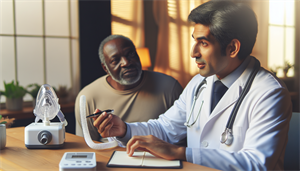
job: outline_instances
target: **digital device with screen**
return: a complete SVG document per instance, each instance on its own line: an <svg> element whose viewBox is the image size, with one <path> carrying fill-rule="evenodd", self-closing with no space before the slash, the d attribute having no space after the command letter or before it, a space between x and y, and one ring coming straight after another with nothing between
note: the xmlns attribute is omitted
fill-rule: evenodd
<svg viewBox="0 0 300 171"><path fill-rule="evenodd" d="M59 164L59 170L62 171L69 171L73 170L80 171L96 171L96 157L94 152L65 152Z"/></svg>

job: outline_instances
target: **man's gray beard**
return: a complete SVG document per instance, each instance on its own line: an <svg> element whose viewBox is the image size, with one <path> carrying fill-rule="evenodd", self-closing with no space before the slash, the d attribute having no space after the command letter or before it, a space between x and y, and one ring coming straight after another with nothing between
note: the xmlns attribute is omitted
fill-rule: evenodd
<svg viewBox="0 0 300 171"><path fill-rule="evenodd" d="M109 69L107 70L109 75L110 75L113 80L122 85L131 85L137 83L140 79L142 74L142 70L139 70L138 76L137 76L135 80L131 81L126 81L126 80L122 78L121 73L120 73L119 77L121 78L119 79L115 78L111 73Z"/></svg>

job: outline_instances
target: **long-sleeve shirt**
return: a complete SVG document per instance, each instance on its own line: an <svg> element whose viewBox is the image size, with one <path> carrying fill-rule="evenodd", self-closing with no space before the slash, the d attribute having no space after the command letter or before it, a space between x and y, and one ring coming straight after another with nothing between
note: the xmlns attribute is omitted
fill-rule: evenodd
<svg viewBox="0 0 300 171"><path fill-rule="evenodd" d="M170 143L175 143L181 139L187 137L186 157L188 162L222 170L283 170L283 163L285 148L287 143L289 124L292 112L292 105L288 90L282 82L269 72L262 68L258 72L247 95L245 97L240 107L234 122L232 131L233 135L233 143L230 145L220 143L220 137L225 129L228 119L241 93L252 70L254 63L253 57L248 57L239 68L222 80L229 88L212 112L211 110L211 95L213 84L216 78L215 76L207 77L207 84L203 85L199 92L199 97L196 101L194 110L192 114L190 123L196 120L202 101L203 105L196 123L188 129L184 124L189 118L195 93L198 86L203 79L201 75L196 75L185 88L183 92L173 106L156 120L151 120L147 122L127 123L128 130L124 138L119 138L122 142L126 143L131 136L138 135L148 135L150 134Z"/></svg>

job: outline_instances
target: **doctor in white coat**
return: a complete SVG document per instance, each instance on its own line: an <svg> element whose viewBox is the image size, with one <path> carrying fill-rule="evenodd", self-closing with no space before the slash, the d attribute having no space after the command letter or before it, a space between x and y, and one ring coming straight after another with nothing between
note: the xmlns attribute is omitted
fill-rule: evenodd
<svg viewBox="0 0 300 171"><path fill-rule="evenodd" d="M158 119L140 123L126 123L116 116L105 113L94 119L94 126L98 128L98 132L104 137L116 136L121 141L127 144L127 153L131 157L135 149L148 151L156 156L168 159L178 159L222 170L283 170L283 160L292 110L291 101L288 90L278 78L258 65L257 59L250 55L256 39L257 31L257 22L254 12L245 6L226 1L209 1L194 9L189 16L189 20L195 23L192 36L195 40L195 44L192 49L191 55L195 60L200 73L190 81L179 98L170 109L163 114ZM240 99L252 72L254 72L254 81L249 85L249 90L241 102L235 118L229 127L230 131L223 133L235 107ZM223 96L214 108L212 107L214 84L219 79L227 88ZM173 145L187 137L187 147ZM226 134L232 143L220 141L226 139Z"/></svg>

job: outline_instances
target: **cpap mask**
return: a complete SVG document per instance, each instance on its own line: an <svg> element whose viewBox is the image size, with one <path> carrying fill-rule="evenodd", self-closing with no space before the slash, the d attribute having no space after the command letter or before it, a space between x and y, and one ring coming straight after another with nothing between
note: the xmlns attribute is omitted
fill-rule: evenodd
<svg viewBox="0 0 300 171"><path fill-rule="evenodd" d="M93 149L100 150L104 149L111 148L118 146L118 142L117 141L114 137L110 137L108 138L110 142L104 143L94 143L91 138L87 124L86 113L86 98L83 94L80 98L80 111L81 119L82 129L84 137L85 140L88 146Z"/></svg>
<svg viewBox="0 0 300 171"><path fill-rule="evenodd" d="M50 126L50 120L52 120L57 115L60 121L60 122L64 124L65 127L68 124L63 114L60 109L60 106L58 102L58 99L55 92L51 86L47 84L45 84L40 87L36 100L36 105L34 110L33 111L34 115L36 116L35 121L36 124L39 120L42 120L44 124L44 126Z"/></svg>

